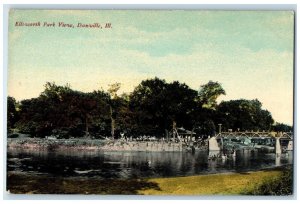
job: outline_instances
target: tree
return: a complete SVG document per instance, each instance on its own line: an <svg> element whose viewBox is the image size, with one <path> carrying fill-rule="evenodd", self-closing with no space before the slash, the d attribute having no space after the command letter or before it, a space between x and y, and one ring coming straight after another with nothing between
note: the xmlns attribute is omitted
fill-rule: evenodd
<svg viewBox="0 0 300 204"><path fill-rule="evenodd" d="M168 138L168 130L176 125L175 124L183 126L187 125L189 123L190 115L193 110L195 106L195 97L197 96L197 92L189 88L186 84L182 84L177 81L170 83L166 83L166 81L158 78L143 80L135 89L130 96L130 106L132 110L136 113L138 124L143 134L152 134L161 135L165 134Z"/></svg>
<svg viewBox="0 0 300 204"><path fill-rule="evenodd" d="M260 130L266 130L264 131L270 130L272 125L274 122L270 112L262 109L262 103L256 99L252 100L241 99L239 100L222 101L219 105L217 109L216 119L215 119L217 123L221 123L224 129L229 129L245 131L248 130L248 131L253 130L255 131Z"/></svg>
<svg viewBox="0 0 300 204"><path fill-rule="evenodd" d="M281 123L277 123L277 122L272 126L272 130L276 132L289 132L293 131L293 127L289 125Z"/></svg>
<svg viewBox="0 0 300 204"><path fill-rule="evenodd" d="M44 136L51 133L51 115L49 114L51 111L51 106L44 101L39 98L31 98L33 99L28 99L20 101L20 119L16 124L17 130L18 128L21 133L26 133L31 135L32 136L39 136L44 135Z"/></svg>
<svg viewBox="0 0 300 204"><path fill-rule="evenodd" d="M217 103L216 101L217 99L220 95L226 95L225 91L222 87L220 83L211 81L210 81L206 84L201 86L201 87L198 94L198 99L203 108L216 110Z"/></svg>
<svg viewBox="0 0 300 204"><path fill-rule="evenodd" d="M43 137L52 134L60 135L62 137L71 137L69 136L79 137L85 135L90 135L90 128L95 129L99 129L99 125L105 122L107 119L109 107L107 103L108 95L102 91L96 91L89 93L85 93L72 90L69 85L63 86L58 86L53 83L46 83L44 90L39 97L21 101L20 106L20 119L17 124L17 125L22 132L28 133L34 136Z"/></svg>
<svg viewBox="0 0 300 204"><path fill-rule="evenodd" d="M163 101L164 99L163 93L166 88L166 84L165 80L160 80L158 77L153 79L143 80L134 90L130 95L130 108L134 113L136 122L138 127L137 134L150 134L160 135L164 134L164 122L165 120L163 110L164 112L165 105Z"/></svg>
<svg viewBox="0 0 300 204"><path fill-rule="evenodd" d="M196 98L196 102L197 104L193 111L191 123L192 123L192 130L198 132L196 133L202 137L204 137L214 135L216 131L216 127L214 117L215 119L217 104L217 99L220 95L224 95L226 94L220 83L211 81L208 82L208 83L200 86L200 89Z"/></svg>
<svg viewBox="0 0 300 204"><path fill-rule="evenodd" d="M122 94L121 96L116 98L115 101L114 105L115 103L114 112L117 113L113 116L115 116L115 132L118 133L124 133L126 136L131 135L131 136L137 134L138 130L138 128L134 112L130 110L129 105L129 95L127 94Z"/></svg>
<svg viewBox="0 0 300 204"><path fill-rule="evenodd" d="M121 86L121 84L119 83L113 83L115 84L110 84L109 87L108 91L110 95L109 106L110 104L110 110L111 128L111 137L114 138L115 136L115 125L116 111L113 109L117 107L117 102L118 98L117 93Z"/></svg>
<svg viewBox="0 0 300 204"><path fill-rule="evenodd" d="M19 114L17 109L17 105L18 105L15 99L15 98L8 96L7 99L7 127L8 131L9 131L15 127L15 123L17 122L19 118Z"/></svg>
<svg viewBox="0 0 300 204"><path fill-rule="evenodd" d="M207 119L203 121L202 121L197 124L195 124L195 126L194 131L203 138L207 138L208 136L212 136L216 134L216 127L214 121L211 119Z"/></svg>
<svg viewBox="0 0 300 204"><path fill-rule="evenodd" d="M174 81L174 82L167 84L167 87L165 95L166 100L166 104L168 104L166 107L166 114L170 121L172 128L176 128L176 126L188 128L192 128L193 124L192 123L192 117L197 105L196 102L197 93L196 91L189 88L186 84L182 84L177 81Z"/></svg>
<svg viewBox="0 0 300 204"><path fill-rule="evenodd" d="M262 109L262 104L257 99L253 100L240 99L240 100L223 101L218 105L216 101L219 96L226 93L218 82L210 82L202 86L199 92L192 89L185 84L175 81L169 83L156 77L157 78L144 80L136 87L132 93L118 96L117 92L120 90L120 83L111 84L107 92L101 90L87 93L82 92L71 89L70 85L60 86L53 83L46 83L44 91L36 98L23 100L18 103L12 97L8 97L8 129L14 128L18 129L22 132L31 134L33 136L42 137L53 134L58 135L63 138L89 136L98 137L106 135L111 135L114 139L121 132L129 134L133 136L140 135L154 135L158 137L166 136L169 139L169 133L172 128L181 127L192 130L203 136L213 135L216 131L216 124L222 123L223 129L243 130L273 130L282 131L291 130L291 127L283 124L279 124L273 125L274 122L271 113L267 110Z"/></svg>
<svg viewBox="0 0 300 204"><path fill-rule="evenodd" d="M71 111L74 113L78 112L78 115L82 120L85 125L85 135L88 136L90 135L89 128L94 126L106 119L109 114L108 112L109 104L107 104L107 98L110 98L106 94L100 91L95 91L91 93L79 93L79 96L74 105Z"/></svg>

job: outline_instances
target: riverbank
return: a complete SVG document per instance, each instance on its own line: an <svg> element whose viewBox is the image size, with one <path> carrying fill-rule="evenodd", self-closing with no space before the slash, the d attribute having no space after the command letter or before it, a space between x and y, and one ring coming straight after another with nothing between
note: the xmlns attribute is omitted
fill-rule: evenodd
<svg viewBox="0 0 300 204"><path fill-rule="evenodd" d="M134 151L157 152L178 152L184 151L189 149L186 143L181 143L162 141L136 141L114 140L108 140L90 139L86 138L82 139L52 139L30 138L23 138L21 139L11 138L7 140L7 147L13 149L22 149L35 151L40 150L47 150L51 151L62 150L74 150L97 151L101 150L104 151ZM198 149L205 149L205 147L200 147L199 145Z"/></svg>
<svg viewBox="0 0 300 204"><path fill-rule="evenodd" d="M252 192L260 186L270 182L280 177L283 173L283 169L275 169L271 170L268 170L252 172L234 173L219 174L205 175L184 177L174 178L162 178L150 179L147 181L157 183L160 189L144 189L138 192L145 195L243 195L252 194Z"/></svg>
<svg viewBox="0 0 300 204"><path fill-rule="evenodd" d="M67 178L61 177L53 177L45 175L31 175L24 173L8 172L7 181L10 193L19 194L85 194L134 195L242 195L246 194L259 186L282 176L284 168L280 168L250 172L237 173L217 174L167 178L139 179L104 179L86 178L82 177L78 178L71 177Z"/></svg>
<svg viewBox="0 0 300 204"><path fill-rule="evenodd" d="M43 150L55 151L56 150L87 150L94 151L101 150L102 147L106 144L107 144L107 141L103 140L81 139L54 139L34 138L11 138L7 139L7 147L10 149L20 149L36 151Z"/></svg>

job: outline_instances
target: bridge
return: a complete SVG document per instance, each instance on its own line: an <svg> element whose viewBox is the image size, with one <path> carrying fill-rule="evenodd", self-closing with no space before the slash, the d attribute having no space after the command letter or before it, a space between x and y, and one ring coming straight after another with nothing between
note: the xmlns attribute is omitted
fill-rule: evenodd
<svg viewBox="0 0 300 204"><path fill-rule="evenodd" d="M293 133L291 132L277 132L279 133L273 132L267 132L263 131L261 132L248 131L244 132L221 132L216 135L216 138L227 137L237 137L258 138L268 138L266 137L273 138L277 137L282 138L289 139L293 139Z"/></svg>
<svg viewBox="0 0 300 204"><path fill-rule="evenodd" d="M246 149L251 150L258 149L270 152L280 153L283 151L289 151L293 150L293 132L267 132L263 131L259 132L249 131L243 132L219 132L216 136L209 138L209 151L216 151L234 149Z"/></svg>

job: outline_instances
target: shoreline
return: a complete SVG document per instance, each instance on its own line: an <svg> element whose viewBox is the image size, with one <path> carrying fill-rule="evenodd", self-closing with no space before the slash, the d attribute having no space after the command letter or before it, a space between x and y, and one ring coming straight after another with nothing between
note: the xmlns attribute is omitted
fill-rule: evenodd
<svg viewBox="0 0 300 204"><path fill-rule="evenodd" d="M187 151L188 147L185 143L181 143L162 141L134 141L112 140L86 139L59 139L51 140L53 139L30 138L22 138L14 139L16 138L11 138L7 140L7 149L20 149L36 151L41 150L47 150L51 151L62 150L73 150L96 151L107 151L142 152L180 152ZM208 149L204 146L200 146L196 149L201 150L205 150Z"/></svg>
<svg viewBox="0 0 300 204"><path fill-rule="evenodd" d="M261 184L265 181L271 180L280 176L286 168L282 166L263 170L242 172L232 172L212 174L174 177L156 178L122 179L102 179L79 177L57 177L41 175L29 175L25 173L7 172L7 182L10 193L17 194L96 194L100 195L104 194L117 195L244 195L244 193ZM47 183L47 187L44 187L45 183Z"/></svg>

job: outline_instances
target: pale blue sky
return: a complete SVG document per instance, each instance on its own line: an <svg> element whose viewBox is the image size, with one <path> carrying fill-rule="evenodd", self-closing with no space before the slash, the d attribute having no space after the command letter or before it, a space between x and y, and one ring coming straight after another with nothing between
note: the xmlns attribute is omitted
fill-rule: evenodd
<svg viewBox="0 0 300 204"><path fill-rule="evenodd" d="M83 91L90 91L102 88L106 91L107 85L116 82L122 82L121 92L129 92L144 79L157 76L168 81L178 80L185 83L194 89L198 90L200 85L204 84L211 80L220 82L228 94L219 100L238 99L242 98L251 99L257 98L263 103L263 107L269 110L276 121L292 124L293 102L293 25L294 16L292 12L286 11L151 11L79 11L15 10L10 12L9 37L8 94L19 100L38 96L47 81L53 81L60 85L70 83L72 88ZM15 21L32 22L55 22L57 27L58 22L73 23L112 23L112 29L103 29L24 27L14 27Z"/></svg>

